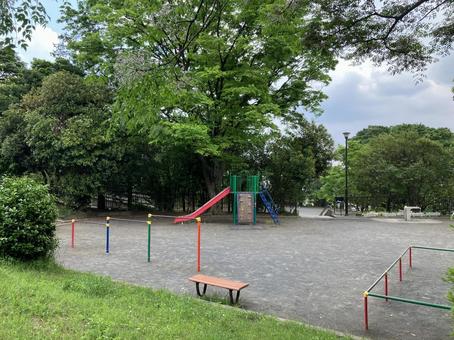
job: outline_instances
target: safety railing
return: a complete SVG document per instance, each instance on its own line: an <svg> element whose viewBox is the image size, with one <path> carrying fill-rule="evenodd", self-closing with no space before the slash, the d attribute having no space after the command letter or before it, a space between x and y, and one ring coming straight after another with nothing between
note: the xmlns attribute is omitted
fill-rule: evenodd
<svg viewBox="0 0 454 340"><path fill-rule="evenodd" d="M408 262L410 270L413 268L413 250L417 249L448 252L454 252L454 249L422 246L409 246L374 282L363 294L364 312L364 326L366 330L369 328L368 303L368 298L371 297L382 299L386 301L394 301L430 307L447 310L451 310L453 306L422 301L401 297L389 295L389 290L388 277L390 272L397 263L398 265L399 277L399 281L403 280L402 258L408 254L409 261ZM384 294L373 293L372 291L383 278L384 282Z"/></svg>

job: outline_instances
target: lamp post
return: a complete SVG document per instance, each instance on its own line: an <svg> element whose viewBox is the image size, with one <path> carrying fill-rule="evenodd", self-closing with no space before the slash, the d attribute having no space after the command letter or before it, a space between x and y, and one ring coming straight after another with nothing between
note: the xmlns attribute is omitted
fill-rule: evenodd
<svg viewBox="0 0 454 340"><path fill-rule="evenodd" d="M345 216L348 216L348 138L350 134L350 132L343 132L343 134L345 138L345 195L344 199L345 211Z"/></svg>

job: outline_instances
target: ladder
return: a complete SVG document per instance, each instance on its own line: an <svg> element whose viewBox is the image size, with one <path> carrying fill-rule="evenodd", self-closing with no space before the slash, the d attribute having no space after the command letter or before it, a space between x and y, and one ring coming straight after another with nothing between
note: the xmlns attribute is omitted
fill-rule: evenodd
<svg viewBox="0 0 454 340"><path fill-rule="evenodd" d="M277 210L270 194L267 189L265 189L261 191L260 190L259 195L265 206L268 212L273 220L275 224L280 224L279 220Z"/></svg>

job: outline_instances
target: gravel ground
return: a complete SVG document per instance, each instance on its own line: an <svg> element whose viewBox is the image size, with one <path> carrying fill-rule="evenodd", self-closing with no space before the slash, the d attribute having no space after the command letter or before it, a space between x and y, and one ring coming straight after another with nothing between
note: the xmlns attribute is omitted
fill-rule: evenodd
<svg viewBox="0 0 454 340"><path fill-rule="evenodd" d="M262 312L356 335L379 339L447 339L452 331L452 320L449 311L369 298L369 331L363 331L363 307L362 292L410 245L419 245L454 248L454 232L449 226L449 220L433 220L428 223L401 222L351 217L328 219L296 217L283 217L281 225L275 227L267 216L260 216L256 226L233 226L230 217L207 217L202 224L202 273L251 283L249 287L242 291L240 301L242 308ZM194 223L173 225L169 219L154 219L152 227L152 263L147 263L147 224L123 221L111 221L111 254L105 255L105 230L102 219L92 219L96 224L76 223L76 248L70 248L70 225L59 226L57 232L61 243L57 256L59 262L68 268L110 276L114 279L149 287L168 289L176 293L195 295L195 286L186 279L196 273L196 227ZM408 270L408 258L404 259L404 281L399 283L397 267L390 274L390 294L437 303L449 304L446 296L451 285L442 280L449 266L454 266L454 253L436 252L414 249L413 254L413 270ZM210 288L206 293L227 296L227 291ZM383 292L383 285L379 284L374 291L379 293ZM129 218L145 220L143 215Z"/></svg>

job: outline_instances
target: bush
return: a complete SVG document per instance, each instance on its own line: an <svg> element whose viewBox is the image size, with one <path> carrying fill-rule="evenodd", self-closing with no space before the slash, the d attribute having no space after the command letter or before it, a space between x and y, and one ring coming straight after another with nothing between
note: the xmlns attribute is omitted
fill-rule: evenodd
<svg viewBox="0 0 454 340"><path fill-rule="evenodd" d="M57 210L54 198L50 195L46 186L39 183L30 178L25 177L21 178L13 178L5 177L1 180L0 187L0 255L4 257L10 257L22 260L30 260L48 256L52 254L58 244L55 235L56 228L55 223L57 216Z"/></svg>

